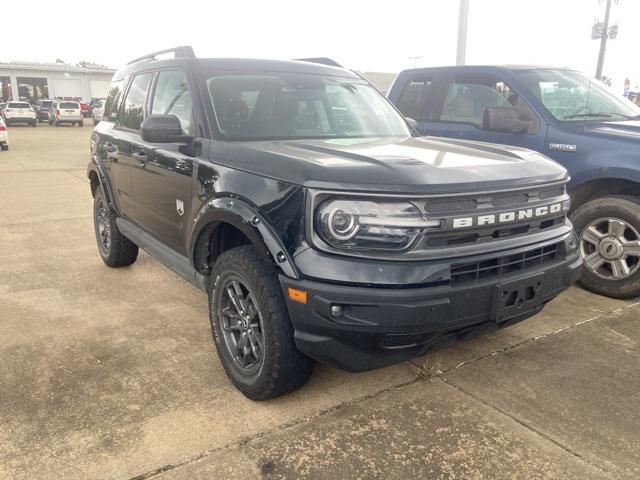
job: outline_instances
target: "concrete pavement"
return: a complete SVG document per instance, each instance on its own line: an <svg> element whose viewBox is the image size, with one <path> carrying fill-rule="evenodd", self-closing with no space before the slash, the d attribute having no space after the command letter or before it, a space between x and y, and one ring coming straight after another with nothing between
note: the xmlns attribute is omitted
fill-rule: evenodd
<svg viewBox="0 0 640 480"><path fill-rule="evenodd" d="M104 266L97 253L91 219L91 198L84 174L91 128L41 126L37 128L10 127L11 150L0 155L0 480L43 478L160 478L164 479L257 478L637 478L640 474L640 333L639 304L597 297L575 287L548 306L541 315L500 332L435 353L423 359L356 376L318 365L310 384L292 395L259 404L247 400L228 383L211 343L205 296L143 253L133 266L115 271Z"/></svg>

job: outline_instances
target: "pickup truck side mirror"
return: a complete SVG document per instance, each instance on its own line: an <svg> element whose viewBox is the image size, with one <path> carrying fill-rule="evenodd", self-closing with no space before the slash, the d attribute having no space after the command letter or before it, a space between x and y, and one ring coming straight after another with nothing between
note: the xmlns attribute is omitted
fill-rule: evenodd
<svg viewBox="0 0 640 480"><path fill-rule="evenodd" d="M483 119L482 128L488 131L512 133L519 133L526 132L529 127L530 122L526 121L520 120L519 115L516 109L512 107L485 107L483 114Z"/></svg>
<svg viewBox="0 0 640 480"><path fill-rule="evenodd" d="M162 115L161 114L148 116L142 123L140 128L142 139L147 142L154 143L173 143L177 142L184 143L190 143L196 138L188 135L183 135L181 124L177 116L173 115Z"/></svg>

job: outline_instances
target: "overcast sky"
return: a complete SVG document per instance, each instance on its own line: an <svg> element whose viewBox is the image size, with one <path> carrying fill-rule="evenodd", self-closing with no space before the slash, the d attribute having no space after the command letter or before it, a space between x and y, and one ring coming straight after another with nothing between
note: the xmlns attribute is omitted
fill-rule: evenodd
<svg viewBox="0 0 640 480"><path fill-rule="evenodd" d="M450 65L455 62L458 11L458 0L399 0L382 2L359 0L292 1L284 0L145 1L141 0L30 0L25 14L19 22L15 13L0 23L0 34L4 40L0 48L0 60L54 61L58 58L70 63L86 60L117 67L132 58L148 52L182 44L191 44L200 57L292 58L310 56L330 56L346 66L359 70L395 72L413 66L412 56L423 56L416 64L420 66ZM594 74L599 43L589 39L594 18L604 16L604 4L599 0L470 0L467 63L530 63L573 67ZM613 19L619 23L619 38L609 42L604 72L619 86L629 76L633 86L640 84L640 65L635 56L640 40L640 0L620 0L613 10ZM18 8L18 0L7 0L4 10Z"/></svg>

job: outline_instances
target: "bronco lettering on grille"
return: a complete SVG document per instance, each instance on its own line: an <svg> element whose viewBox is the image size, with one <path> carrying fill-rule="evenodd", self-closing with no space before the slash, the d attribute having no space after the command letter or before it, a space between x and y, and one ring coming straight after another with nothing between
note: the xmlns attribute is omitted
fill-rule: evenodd
<svg viewBox="0 0 640 480"><path fill-rule="evenodd" d="M451 227L455 229L503 224L517 222L526 220L561 213L563 208L562 203L556 203L552 204L498 213L472 216L452 218Z"/></svg>

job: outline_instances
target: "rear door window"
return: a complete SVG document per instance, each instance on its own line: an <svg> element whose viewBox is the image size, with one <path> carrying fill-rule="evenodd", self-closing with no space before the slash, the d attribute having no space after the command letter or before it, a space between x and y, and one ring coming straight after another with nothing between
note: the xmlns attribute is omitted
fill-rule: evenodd
<svg viewBox="0 0 640 480"><path fill-rule="evenodd" d="M124 81L123 79L112 82L109 90L107 99L106 101L104 114L106 119L113 120L117 119L117 114L119 110L121 95L121 91L123 87Z"/></svg>
<svg viewBox="0 0 640 480"><path fill-rule="evenodd" d="M432 77L413 77L406 85L400 95L397 106L404 116L419 121L426 121L427 115L425 107L425 103L432 84Z"/></svg>
<svg viewBox="0 0 640 480"><path fill-rule="evenodd" d="M149 73L136 75L132 81L126 96L121 114L121 126L135 130L139 130L141 124L144 118L145 102L148 88L153 74Z"/></svg>

